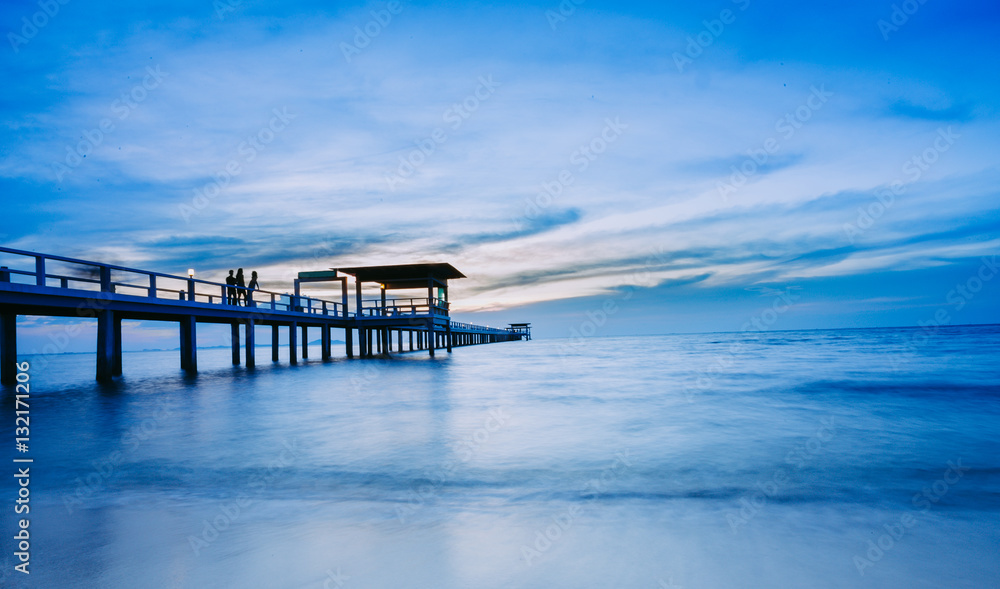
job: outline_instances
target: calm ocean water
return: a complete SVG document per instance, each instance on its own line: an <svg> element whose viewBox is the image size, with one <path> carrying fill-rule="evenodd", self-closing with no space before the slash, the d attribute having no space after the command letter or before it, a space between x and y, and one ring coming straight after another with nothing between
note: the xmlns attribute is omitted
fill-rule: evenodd
<svg viewBox="0 0 1000 589"><path fill-rule="evenodd" d="M418 353L383 360L271 365L269 348L260 347L256 371L230 366L227 350L201 350L197 378L179 373L177 352L126 353L123 379L109 386L92 383L93 356L66 354L31 372L31 577L13 572L16 480L2 475L3 587L519 588L1000 587L1000 326L946 328L929 337L899 329L689 335L520 342L461 348L433 359ZM1 436L13 445L13 398L6 389Z"/></svg>

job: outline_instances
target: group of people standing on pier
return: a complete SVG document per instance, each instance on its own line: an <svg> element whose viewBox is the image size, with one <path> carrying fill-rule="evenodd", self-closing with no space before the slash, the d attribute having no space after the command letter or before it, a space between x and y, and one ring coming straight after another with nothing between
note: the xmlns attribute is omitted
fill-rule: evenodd
<svg viewBox="0 0 1000 589"><path fill-rule="evenodd" d="M235 305L254 306L253 297L253 291L259 288L258 277L256 270L252 272L251 279L248 285L245 281L243 268L239 268L234 275L234 271L230 270L229 275L226 279L227 289L227 304Z"/></svg>

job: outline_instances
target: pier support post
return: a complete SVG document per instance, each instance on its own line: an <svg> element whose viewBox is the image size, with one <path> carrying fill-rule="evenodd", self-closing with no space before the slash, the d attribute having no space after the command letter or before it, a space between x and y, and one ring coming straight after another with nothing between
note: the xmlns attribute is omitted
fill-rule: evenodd
<svg viewBox="0 0 1000 589"><path fill-rule="evenodd" d="M96 380L104 382L111 381L114 373L114 311L105 309L97 311L98 326L97 331Z"/></svg>
<svg viewBox="0 0 1000 589"><path fill-rule="evenodd" d="M289 326L289 346L290 364L295 365L298 363L297 358L298 351L297 350L298 343L297 342L297 331L298 327L296 322L292 322Z"/></svg>
<svg viewBox="0 0 1000 589"><path fill-rule="evenodd" d="M0 313L0 366L0 381L3 384L15 384L17 371L16 368L17 359L16 346L16 314L8 311L4 311Z"/></svg>
<svg viewBox="0 0 1000 589"><path fill-rule="evenodd" d="M112 376L119 376L123 374L122 355L122 318L117 314L115 314L112 325L113 327Z"/></svg>
<svg viewBox="0 0 1000 589"><path fill-rule="evenodd" d="M349 324L345 329L345 345L347 358L353 359L354 355L353 348L353 329Z"/></svg>
<svg viewBox="0 0 1000 589"><path fill-rule="evenodd" d="M428 325L428 331L427 335L429 355L434 358L435 354L436 340L433 319L428 320L427 327Z"/></svg>
<svg viewBox="0 0 1000 589"><path fill-rule="evenodd" d="M331 358L331 339L330 328L327 324L320 327L321 331L321 355L323 361L329 361Z"/></svg>
<svg viewBox="0 0 1000 589"><path fill-rule="evenodd" d="M255 320L252 318L248 318L245 329L245 346L246 368L255 368Z"/></svg>
<svg viewBox="0 0 1000 589"><path fill-rule="evenodd" d="M272 355L272 361L275 362L279 361L279 325L275 323L271 325L272 329L271 347Z"/></svg>
<svg viewBox="0 0 1000 589"><path fill-rule="evenodd" d="M308 328L306 325L302 325L301 329L302 335L302 359L308 359L308 344L309 346L308 337Z"/></svg>
<svg viewBox="0 0 1000 589"><path fill-rule="evenodd" d="M240 328L239 323L233 322L231 325L231 343L232 361L233 365L240 365Z"/></svg>
<svg viewBox="0 0 1000 589"><path fill-rule="evenodd" d="M450 322L446 328L446 348L448 353L452 353L452 332L451 327Z"/></svg>
<svg viewBox="0 0 1000 589"><path fill-rule="evenodd" d="M197 372L196 320L194 316L189 316L181 319L180 324L180 343L181 365L181 369L192 373Z"/></svg>
<svg viewBox="0 0 1000 589"><path fill-rule="evenodd" d="M359 355L362 357L370 356L370 345L367 330L362 328L359 322L358 327ZM356 297L356 306L355 315L359 318L363 317L362 281L356 279L355 285Z"/></svg>

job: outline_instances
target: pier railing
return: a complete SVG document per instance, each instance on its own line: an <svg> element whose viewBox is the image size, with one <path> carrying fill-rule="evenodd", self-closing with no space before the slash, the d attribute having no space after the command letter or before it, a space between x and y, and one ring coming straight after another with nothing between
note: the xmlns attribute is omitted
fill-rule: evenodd
<svg viewBox="0 0 1000 589"><path fill-rule="evenodd" d="M460 322L452 321L450 323L452 329L473 332L492 334L500 334L519 333L509 328L497 328Z"/></svg>
<svg viewBox="0 0 1000 589"><path fill-rule="evenodd" d="M406 298L386 300L384 306L380 300L362 301L361 317L397 317L434 315L447 316L449 312L449 306L447 302L437 298Z"/></svg>
<svg viewBox="0 0 1000 589"><path fill-rule="evenodd" d="M160 301L184 301L236 307L228 302L231 288L252 307L277 311L288 311L335 317L345 317L345 309L341 303L311 297L229 285L205 280L71 258L0 247L0 264L6 264L9 257L11 264L0 266L0 282L31 284L38 286L142 296Z"/></svg>

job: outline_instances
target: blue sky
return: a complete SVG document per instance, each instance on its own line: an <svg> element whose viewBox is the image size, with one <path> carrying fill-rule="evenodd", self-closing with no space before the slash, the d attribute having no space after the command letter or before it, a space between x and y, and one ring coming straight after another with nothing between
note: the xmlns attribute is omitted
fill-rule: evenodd
<svg viewBox="0 0 1000 589"><path fill-rule="evenodd" d="M770 3L748 0L695 3L547 2L506 4L427 2L362 3L215 1L130 4L56 1L3 3L0 191L4 204L0 243L12 247L104 261L219 280L235 265L258 270L265 288L285 289L296 272L348 265L448 260L470 277L454 284L452 295L459 319L487 322L532 321L542 336L739 330L768 309L783 309L766 329L917 325L945 307L950 323L999 322L998 282L987 279L969 296L954 293L989 265L1000 247L997 42L1000 9L988 2L900 2ZM137 345L163 336L164 325L137 327ZM55 323L29 320L26 342Z"/></svg>

